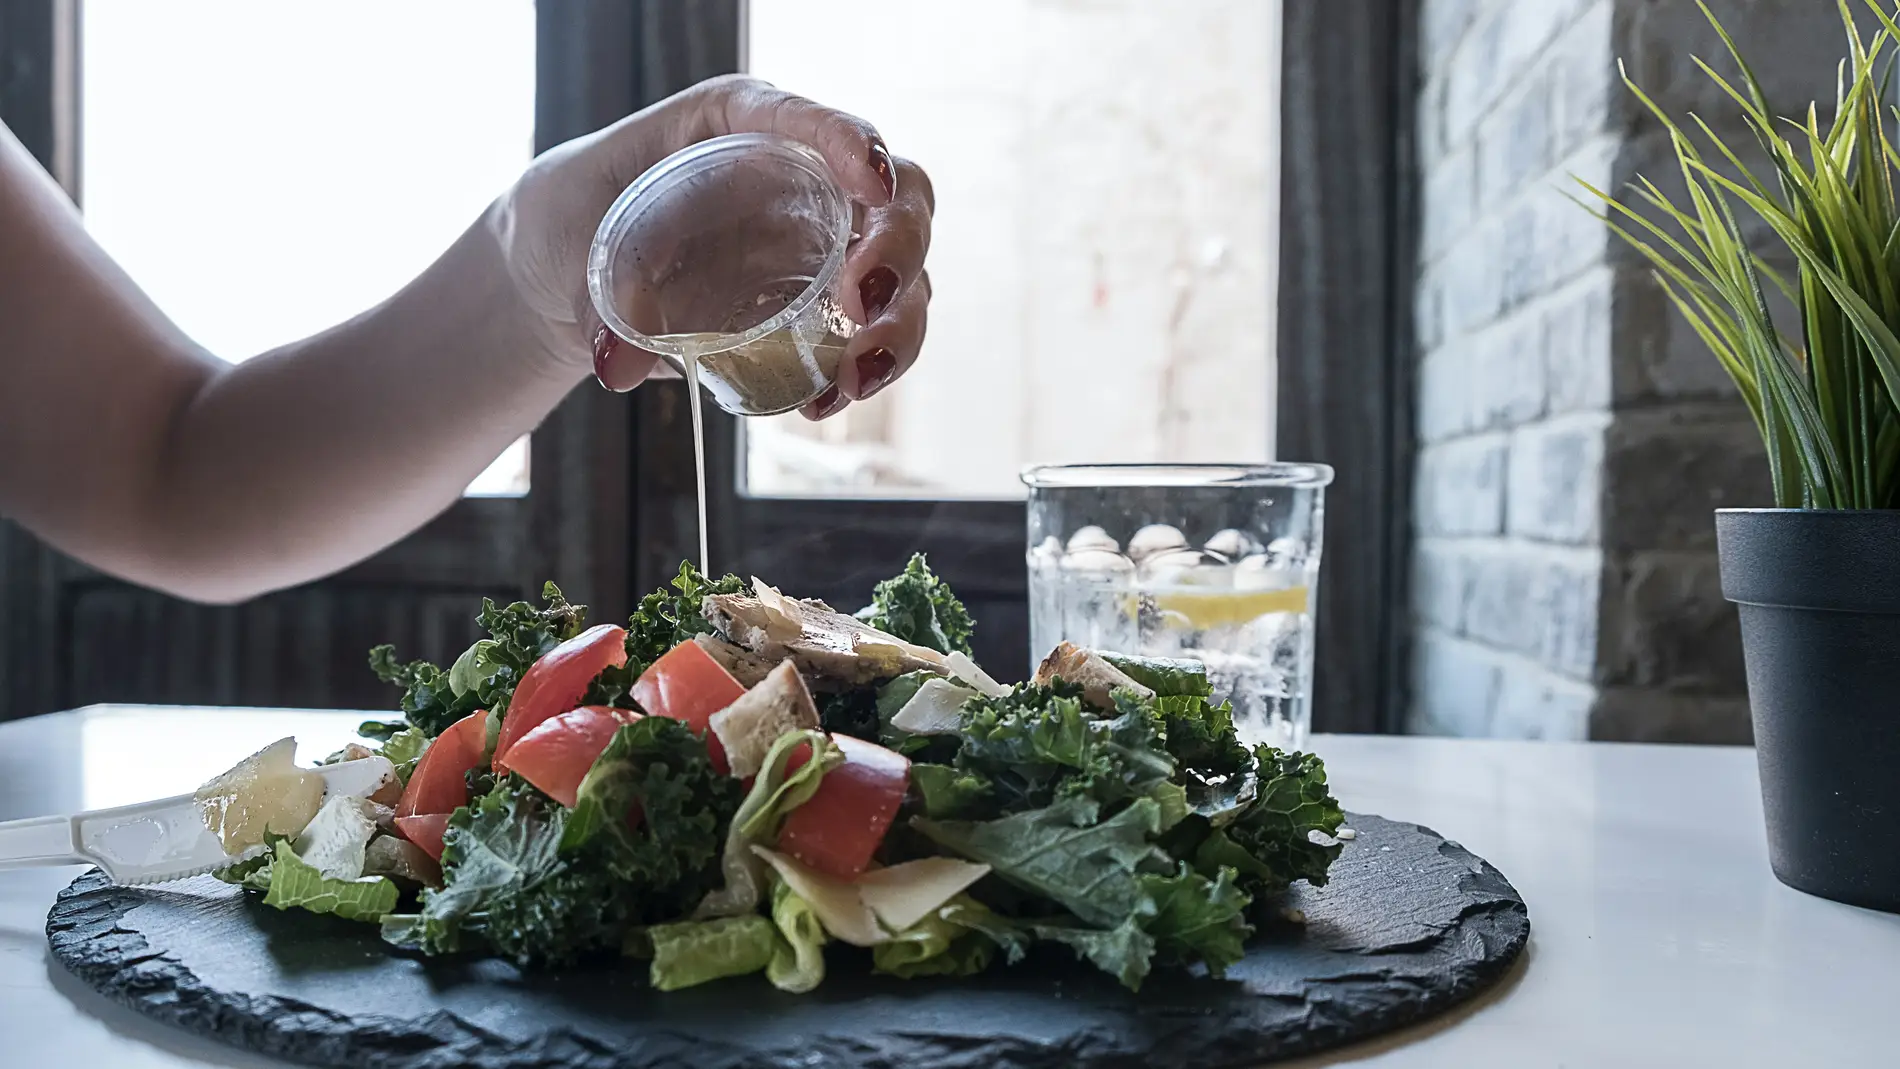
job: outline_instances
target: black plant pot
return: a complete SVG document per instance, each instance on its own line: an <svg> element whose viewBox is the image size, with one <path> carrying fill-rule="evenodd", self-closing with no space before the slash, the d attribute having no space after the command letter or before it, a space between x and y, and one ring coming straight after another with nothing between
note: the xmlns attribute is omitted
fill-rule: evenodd
<svg viewBox="0 0 1900 1069"><path fill-rule="evenodd" d="M1771 864L1778 879L1799 890L1853 905L1900 913L1900 511L1722 510L1716 516L1723 592L1739 609Z"/></svg>

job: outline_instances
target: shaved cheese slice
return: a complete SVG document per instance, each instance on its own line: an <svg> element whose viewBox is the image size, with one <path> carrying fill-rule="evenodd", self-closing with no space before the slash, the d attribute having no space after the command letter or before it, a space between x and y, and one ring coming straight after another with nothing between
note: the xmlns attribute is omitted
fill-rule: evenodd
<svg viewBox="0 0 1900 1069"><path fill-rule="evenodd" d="M982 670L969 656L956 651L944 658L944 663L950 674L985 696L993 698L1003 697L1009 693L1009 689L999 683Z"/></svg>
<svg viewBox="0 0 1900 1069"><path fill-rule="evenodd" d="M753 591L763 610L767 638L780 643L794 641L803 635L804 628L798 606L776 589L754 576L752 580Z"/></svg>
<svg viewBox="0 0 1900 1069"><path fill-rule="evenodd" d="M945 664L945 655L933 649L912 643L878 629L862 625L852 636L852 650L863 653L867 650L878 651L885 647L935 665Z"/></svg>
<svg viewBox="0 0 1900 1069"><path fill-rule="evenodd" d="M907 732L921 735L957 733L961 726L960 709L965 701L977 696L977 691L936 677L925 681L891 720L892 726Z"/></svg>
<svg viewBox="0 0 1900 1069"><path fill-rule="evenodd" d="M366 863L366 848L377 831L377 806L364 798L345 795L331 795L293 843L293 848L302 860L329 879L354 880L363 876Z"/></svg>
<svg viewBox="0 0 1900 1069"><path fill-rule="evenodd" d="M768 863L791 890L810 905L829 934L851 945L869 947L888 941L890 936L880 925L876 915L864 901L856 885L815 871L787 856L755 844L752 851Z"/></svg>
<svg viewBox="0 0 1900 1069"><path fill-rule="evenodd" d="M929 857L863 873L856 884L860 897L886 928L894 932L904 932L989 873L991 866L948 857Z"/></svg>
<svg viewBox="0 0 1900 1069"><path fill-rule="evenodd" d="M770 864L791 890L808 902L829 934L855 946L873 946L889 941L895 934L911 927L989 873L990 866L947 857L926 858L866 872L854 883L820 873L783 854L755 844L753 852Z"/></svg>

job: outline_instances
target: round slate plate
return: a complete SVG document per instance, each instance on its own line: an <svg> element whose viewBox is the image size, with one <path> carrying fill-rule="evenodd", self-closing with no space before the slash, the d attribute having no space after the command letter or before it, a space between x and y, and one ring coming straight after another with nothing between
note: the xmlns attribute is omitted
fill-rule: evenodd
<svg viewBox="0 0 1900 1069"><path fill-rule="evenodd" d="M145 1015L240 1047L312 1065L368 1069L749 1069L1209 1066L1253 1065L1353 1042L1445 1011L1496 981L1523 949L1530 929L1525 904L1497 869L1425 827L1353 815L1355 830L1324 888L1292 890L1284 904L1305 911L1306 924L1266 927L1225 980L1158 968L1138 995L1058 952L972 979L896 981L838 961L816 993L791 997L753 976L669 994L652 992L633 965L535 976L494 960L423 960L395 953L378 940L374 928L296 911L280 912L206 876L159 889L113 887L91 872L60 893L46 927L54 956L85 983Z"/></svg>

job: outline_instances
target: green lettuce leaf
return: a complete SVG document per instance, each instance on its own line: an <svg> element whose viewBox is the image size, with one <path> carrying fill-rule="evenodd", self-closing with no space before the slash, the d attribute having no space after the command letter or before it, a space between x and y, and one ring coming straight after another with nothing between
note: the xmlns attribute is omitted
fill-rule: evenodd
<svg viewBox="0 0 1900 1069"><path fill-rule="evenodd" d="M725 885L707 894L694 915L701 919L751 913L758 907L765 879L765 863L752 852L751 846L775 844L778 828L786 814L809 799L816 791L825 773L844 761L841 751L819 730L786 733L769 749L752 787L730 822L721 863ZM810 747L815 757L788 774L787 765L799 747Z"/></svg>
<svg viewBox="0 0 1900 1069"><path fill-rule="evenodd" d="M1132 917L1149 914L1154 906L1136 876L1141 868L1169 864L1168 857L1148 841L1159 831L1160 807L1151 799L1139 799L1108 819L1097 822L1099 807L1085 799L1067 798L1049 807L976 823L913 818L912 825L941 846L968 859L992 865L994 874L1015 885L1056 902L1092 926L1111 929Z"/></svg>
<svg viewBox="0 0 1900 1069"><path fill-rule="evenodd" d="M1209 696L1212 692L1206 664L1197 660L1139 656L1096 650L1102 658L1136 682L1146 686L1158 696Z"/></svg>
<svg viewBox="0 0 1900 1069"><path fill-rule="evenodd" d="M984 971L994 959L996 944L981 933L945 918L947 910L940 908L888 941L874 947L872 955L875 971L903 978L930 976L968 976Z"/></svg>
<svg viewBox="0 0 1900 1069"><path fill-rule="evenodd" d="M431 741L430 737L417 728L409 727L397 732L386 739L380 749L380 754L394 764L397 774L406 785L418 762Z"/></svg>
<svg viewBox="0 0 1900 1069"><path fill-rule="evenodd" d="M1024 958L1032 935L1016 922L997 913L965 892L953 898L937 913L942 919L981 935L1004 952L1008 964L1016 964Z"/></svg>
<svg viewBox="0 0 1900 1069"><path fill-rule="evenodd" d="M1064 944L1074 950L1078 957L1088 961L1115 978L1131 991L1138 991L1149 971L1156 948L1155 939L1144 930L1138 919L1131 917L1107 930L1053 925L1034 925L1031 929L1037 939Z"/></svg>
<svg viewBox="0 0 1900 1069"><path fill-rule="evenodd" d="M346 880L327 877L301 859L289 843L279 840L273 849L269 887L263 904L280 909L301 908L312 912L332 914L347 920L377 922L395 910L399 896L398 887L386 877L378 876Z"/></svg>
<svg viewBox="0 0 1900 1069"><path fill-rule="evenodd" d="M276 846L280 843L290 843L289 837L273 832L266 832L264 842L265 849L256 856L236 864L215 870L210 874L218 880L262 893L269 891L271 883L271 868Z"/></svg>
<svg viewBox="0 0 1900 1069"><path fill-rule="evenodd" d="M645 596L629 621L626 645L629 660L624 673L634 679L661 656L679 644L701 634L711 634L714 630L700 610L707 595L743 593L748 587L737 575L727 575L711 581L689 562L683 562L678 575L665 588Z"/></svg>
<svg viewBox="0 0 1900 1069"><path fill-rule="evenodd" d="M495 676L508 666L493 653L498 644L495 639L482 639L473 644L454 662L448 674L448 684L452 693L459 697L491 684Z"/></svg>
<svg viewBox="0 0 1900 1069"><path fill-rule="evenodd" d="M825 977L824 947L828 937L817 914L805 900L781 881L774 886L771 915L781 938L767 969L768 980L778 989L793 993L807 992L817 987Z"/></svg>
<svg viewBox="0 0 1900 1069"><path fill-rule="evenodd" d="M657 991L674 991L719 979L749 974L766 969L779 951L779 931L768 918L754 914L706 920L681 922L653 926L645 930L645 938L651 949L650 982Z"/></svg>
<svg viewBox="0 0 1900 1069"><path fill-rule="evenodd" d="M875 587L872 604L859 612L857 617L873 627L903 640L947 654L954 652L972 655L971 642L974 624L966 609L945 583L930 570L924 554L916 553L898 576L882 581Z"/></svg>

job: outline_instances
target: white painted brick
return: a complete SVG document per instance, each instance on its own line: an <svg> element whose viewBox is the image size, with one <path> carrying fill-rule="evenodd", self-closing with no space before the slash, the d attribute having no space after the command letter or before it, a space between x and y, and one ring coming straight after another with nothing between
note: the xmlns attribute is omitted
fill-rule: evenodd
<svg viewBox="0 0 1900 1069"><path fill-rule="evenodd" d="M1474 421L1478 429L1494 429L1520 425L1543 416L1547 402L1546 370L1543 349L1543 323L1535 312L1514 314L1464 342L1467 356L1465 371Z"/></svg>
<svg viewBox="0 0 1900 1069"><path fill-rule="evenodd" d="M1552 105L1549 79L1535 72L1525 76L1478 126L1475 142L1478 203L1500 204L1509 200L1533 178L1540 177L1549 169L1551 159Z"/></svg>
<svg viewBox="0 0 1900 1069"><path fill-rule="evenodd" d="M1560 157L1570 153L1592 138L1609 130L1626 116L1630 98L1617 73L1613 34L1614 0L1595 0L1553 43L1545 62L1551 83L1553 111L1552 151Z"/></svg>
<svg viewBox="0 0 1900 1069"><path fill-rule="evenodd" d="M1477 426L1472 413L1473 395L1467 370L1466 350L1462 343L1453 342L1427 354L1420 365L1418 379L1418 408L1417 429L1421 442L1437 443L1468 434Z"/></svg>
<svg viewBox="0 0 1900 1069"><path fill-rule="evenodd" d="M1414 618L1451 635L1462 634L1465 624L1465 613L1471 597L1474 575L1474 564L1496 546L1486 541L1428 539L1417 542L1411 579L1411 588Z"/></svg>
<svg viewBox="0 0 1900 1069"><path fill-rule="evenodd" d="M1502 533L1504 522L1504 497L1507 439L1502 433L1456 440L1422 449L1419 455L1416 489L1414 495L1416 528L1426 534L1451 536L1492 535Z"/></svg>
<svg viewBox="0 0 1900 1069"><path fill-rule="evenodd" d="M1427 169L1421 194L1422 231L1421 236L1421 255L1425 262L1436 260L1456 241L1467 233L1477 201L1473 148L1467 146L1450 153L1430 164Z"/></svg>
<svg viewBox="0 0 1900 1069"><path fill-rule="evenodd" d="M1508 530L1515 536L1570 545L1595 545L1600 529L1605 429L1610 421L1606 413L1559 418L1512 431L1508 483Z"/></svg>
<svg viewBox="0 0 1900 1069"><path fill-rule="evenodd" d="M1618 271L1608 268L1591 269L1556 292L1541 310L1548 410L1553 413L1606 409L1612 403L1612 299L1620 284Z"/></svg>

